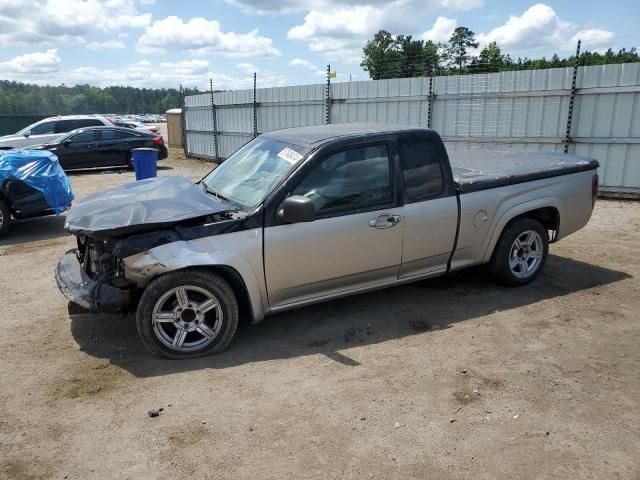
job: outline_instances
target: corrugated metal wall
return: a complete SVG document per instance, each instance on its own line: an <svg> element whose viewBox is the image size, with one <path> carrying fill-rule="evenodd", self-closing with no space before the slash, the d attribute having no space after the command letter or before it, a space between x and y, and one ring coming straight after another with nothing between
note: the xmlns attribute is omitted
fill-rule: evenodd
<svg viewBox="0 0 640 480"><path fill-rule="evenodd" d="M431 127L440 133L449 148L495 146L532 150L563 151L573 68L561 68L433 78ZM579 67L569 152L597 158L601 162L600 177L605 190L640 194L640 64ZM254 108L257 133L297 126L324 124L326 115L326 84L257 89L255 103L253 90L214 93L216 132L214 136L211 93L185 97L185 127L187 131L187 154L214 159L216 145L218 158L226 158L254 136ZM331 123L361 122L399 123L426 127L428 123L429 97L429 77L340 83L331 85L329 117Z"/></svg>

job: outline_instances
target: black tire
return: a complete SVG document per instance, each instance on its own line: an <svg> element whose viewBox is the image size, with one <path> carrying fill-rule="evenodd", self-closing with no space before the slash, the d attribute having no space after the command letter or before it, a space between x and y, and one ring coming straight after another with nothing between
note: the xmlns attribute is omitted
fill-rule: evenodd
<svg viewBox="0 0 640 480"><path fill-rule="evenodd" d="M126 164L127 168L133 171L135 170L133 160L133 153L131 152L129 152L127 158Z"/></svg>
<svg viewBox="0 0 640 480"><path fill-rule="evenodd" d="M7 203L0 197L0 238L4 237L8 233L11 223L11 212L9 207Z"/></svg>
<svg viewBox="0 0 640 480"><path fill-rule="evenodd" d="M548 254L548 232L538 221L528 218L519 218L509 223L502 233L490 260L489 267L498 281L506 286L522 286L530 283L537 277L544 267ZM525 236L527 232L537 232L541 245L536 244L535 248L531 247L519 249L515 246L516 239L531 238ZM538 263L534 256L538 250L542 253ZM512 268L512 261L519 263ZM531 267L530 271L526 270Z"/></svg>
<svg viewBox="0 0 640 480"><path fill-rule="evenodd" d="M227 282L215 273L198 269L188 269L167 273L156 278L147 287L143 293L137 309L136 320L138 332L143 343L149 351L158 356L173 359L195 358L221 352L228 346L235 334L238 323L238 304L235 294ZM175 339L178 335L178 329L172 319L158 325L153 321L154 309L159 302L163 302L163 297L169 296L167 302L171 302L172 291L179 287L202 289L212 296L218 306L213 312L204 313L205 317L186 320L188 326L200 323L201 328L206 322L210 332L218 332L208 344L185 351L167 346L167 334L175 330ZM186 346L197 341L199 337L206 341L205 335L197 332L186 333L184 341ZM176 299L172 304L175 309L180 310L177 294ZM181 315L176 321L182 321ZM187 341L191 336L192 342Z"/></svg>

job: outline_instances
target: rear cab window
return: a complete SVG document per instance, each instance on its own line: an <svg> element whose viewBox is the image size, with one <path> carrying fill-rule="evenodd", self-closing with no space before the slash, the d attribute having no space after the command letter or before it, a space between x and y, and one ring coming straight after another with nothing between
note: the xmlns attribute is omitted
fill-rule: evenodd
<svg viewBox="0 0 640 480"><path fill-rule="evenodd" d="M399 138L399 150L406 197L411 202L423 201L440 195L444 192L445 186L442 165L439 152L435 143L427 138Z"/></svg>

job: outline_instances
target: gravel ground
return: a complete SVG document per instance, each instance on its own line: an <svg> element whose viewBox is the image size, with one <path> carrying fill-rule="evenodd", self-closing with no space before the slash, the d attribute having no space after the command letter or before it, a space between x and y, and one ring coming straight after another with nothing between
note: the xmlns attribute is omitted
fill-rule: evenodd
<svg viewBox="0 0 640 480"><path fill-rule="evenodd" d="M243 326L225 354L192 361L170 361L151 358L140 344L132 317L76 315L70 319L64 297L57 290L52 272L60 255L75 243L62 229L64 218L49 217L16 224L9 237L0 242L0 407L0 479L310 478L557 478L640 479L640 293L639 289L640 203L600 200L588 227L553 246L545 271L533 285L515 290L496 286L479 269L279 314L256 326ZM112 170L106 173L86 172L69 175L77 197L134 179L131 172ZM200 178L212 165L187 159L174 151L159 173ZM157 418L148 417L148 409L162 409Z"/></svg>

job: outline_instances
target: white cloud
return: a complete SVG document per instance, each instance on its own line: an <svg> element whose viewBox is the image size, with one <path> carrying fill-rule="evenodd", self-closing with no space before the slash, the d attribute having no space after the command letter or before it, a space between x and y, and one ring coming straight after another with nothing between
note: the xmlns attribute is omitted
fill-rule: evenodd
<svg viewBox="0 0 640 480"><path fill-rule="evenodd" d="M289 65L296 67L301 67L310 71L319 76L324 77L327 75L326 70L319 68L315 65L309 61L305 59L295 58L289 62Z"/></svg>
<svg viewBox="0 0 640 480"><path fill-rule="evenodd" d="M253 30L247 33L241 34L221 31L219 22L198 17L192 19L185 23L182 19L175 16L169 16L150 25L139 39L136 47L139 52L148 54L161 53L169 51L188 51L194 55L217 53L230 57L276 57L282 53L274 46L270 38L258 35L258 30Z"/></svg>
<svg viewBox="0 0 640 480"><path fill-rule="evenodd" d="M449 39L457 26L457 21L440 15L435 21L431 29L424 32L420 37L424 40L430 40L437 43L440 42L448 42Z"/></svg>
<svg viewBox="0 0 640 480"><path fill-rule="evenodd" d="M348 0L344 2L336 0L320 0L316 2L308 2L309 10L302 23L291 28L288 33L288 39L306 41L311 51L320 53L329 59L336 59L347 64L358 64L361 59L363 46L378 30L384 29L394 33L411 33L423 28L425 17L444 10L467 10L481 5L483 0L416 0L364 1ZM247 8L263 4L252 0L234 0L236 4L241 3Z"/></svg>
<svg viewBox="0 0 640 480"><path fill-rule="evenodd" d="M91 66L78 67L67 71L59 71L58 66L59 60L56 56L56 52L53 50L42 53L18 57L9 61L0 63L0 67L3 71L3 78L42 85L58 85L63 83L67 85L89 84L101 87L116 85L124 85L145 88L176 88L181 84L189 88L196 87L204 91L209 89L209 79L213 80L214 88L234 90L253 87L253 72L236 75L230 75L211 72L209 60L193 59L175 62L165 62L155 63L145 60L126 65L119 69L108 69ZM257 78L259 87L270 87L287 85L287 79L282 73L264 71L259 73ZM57 60L47 59L51 56Z"/></svg>
<svg viewBox="0 0 640 480"><path fill-rule="evenodd" d="M511 15L505 23L487 33L481 33L477 37L482 46L494 41L506 52L523 52L540 50L569 51L574 49L578 38L582 38L585 47L602 47L610 45L614 37L613 32L592 28L576 32L578 28L575 24L561 19L551 7L541 2L532 6L519 16Z"/></svg>
<svg viewBox="0 0 640 480"><path fill-rule="evenodd" d="M614 36L613 32L595 28L588 28L590 29L585 29L578 32L572 37L571 42L575 45L579 39L581 41L581 45L583 49L605 49L611 47L613 42Z"/></svg>
<svg viewBox="0 0 640 480"><path fill-rule="evenodd" d="M88 49L93 50L124 49L126 46L122 41L116 40L106 40L108 41L99 42L95 41L89 42L86 46Z"/></svg>
<svg viewBox="0 0 640 480"><path fill-rule="evenodd" d="M351 8L357 6L382 8L388 4L390 0L225 0L229 3L241 8L246 12L254 14L283 14L315 11L322 12L334 10L338 8ZM440 9L466 11L483 5L483 0L402 0L400 3L414 10L429 8L435 10Z"/></svg>
<svg viewBox="0 0 640 480"><path fill-rule="evenodd" d="M160 67L164 72L171 71L171 74L181 76L200 75L207 76L210 64L209 61L197 59L192 59L176 62L164 62L160 63Z"/></svg>
<svg viewBox="0 0 640 480"><path fill-rule="evenodd" d="M450 10L467 11L476 8L480 7L484 4L484 0L440 0L441 6Z"/></svg>
<svg viewBox="0 0 640 480"><path fill-rule="evenodd" d="M40 75L46 75L58 72L61 61L57 53L57 49L50 49L44 52L39 52L29 53L17 56L10 60L4 62L0 62L0 70L4 76L12 76L17 75L21 76Z"/></svg>
<svg viewBox="0 0 640 480"><path fill-rule="evenodd" d="M83 43L86 35L93 32L97 29L101 31L115 31L125 28L136 28L148 25L151 19L151 14L138 14L134 0L0 0L0 44L7 46L25 46L39 44L64 44Z"/></svg>
<svg viewBox="0 0 640 480"><path fill-rule="evenodd" d="M257 67L254 64L246 62L242 62L237 64L237 68L241 70L247 74L251 74L252 75L253 73L258 71Z"/></svg>

